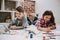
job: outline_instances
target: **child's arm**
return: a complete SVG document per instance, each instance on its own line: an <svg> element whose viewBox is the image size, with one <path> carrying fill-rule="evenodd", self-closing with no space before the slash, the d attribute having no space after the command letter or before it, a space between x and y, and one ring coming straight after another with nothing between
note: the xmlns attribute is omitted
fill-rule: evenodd
<svg viewBox="0 0 60 40"><path fill-rule="evenodd" d="M50 26L52 27L47 27L51 29L49 30L53 30L56 29L55 25Z"/></svg>
<svg viewBox="0 0 60 40"><path fill-rule="evenodd" d="M51 31L50 28L46 28L38 27L36 28L41 31L47 32L47 33Z"/></svg>
<svg viewBox="0 0 60 40"><path fill-rule="evenodd" d="M10 29L12 30L16 30L23 29L23 27L21 26L11 26Z"/></svg>

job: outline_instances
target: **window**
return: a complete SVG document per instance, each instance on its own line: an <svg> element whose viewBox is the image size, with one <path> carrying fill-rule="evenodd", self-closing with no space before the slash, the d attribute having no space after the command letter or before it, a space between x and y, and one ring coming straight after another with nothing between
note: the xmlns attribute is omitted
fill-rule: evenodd
<svg viewBox="0 0 60 40"><path fill-rule="evenodd" d="M7 23L11 22L11 12L0 12L0 23Z"/></svg>
<svg viewBox="0 0 60 40"><path fill-rule="evenodd" d="M1 9L1 4L2 0L0 0L0 11Z"/></svg>
<svg viewBox="0 0 60 40"><path fill-rule="evenodd" d="M16 1L11 1L5 0L5 10L11 10L15 11L16 5Z"/></svg>

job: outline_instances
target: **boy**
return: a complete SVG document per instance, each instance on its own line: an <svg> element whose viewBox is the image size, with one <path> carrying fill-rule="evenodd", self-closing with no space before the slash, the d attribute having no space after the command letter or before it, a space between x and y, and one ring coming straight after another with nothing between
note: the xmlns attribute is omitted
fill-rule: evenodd
<svg viewBox="0 0 60 40"><path fill-rule="evenodd" d="M24 11L22 7L20 6L16 8L16 14L15 12L16 19L14 21L13 20L9 26L10 29L15 30L23 28L27 26L27 21L25 20L27 20L24 15Z"/></svg>
<svg viewBox="0 0 60 40"><path fill-rule="evenodd" d="M35 15L35 13L32 9L31 7L31 11L30 9L27 15L27 20L29 25L35 25L38 19Z"/></svg>

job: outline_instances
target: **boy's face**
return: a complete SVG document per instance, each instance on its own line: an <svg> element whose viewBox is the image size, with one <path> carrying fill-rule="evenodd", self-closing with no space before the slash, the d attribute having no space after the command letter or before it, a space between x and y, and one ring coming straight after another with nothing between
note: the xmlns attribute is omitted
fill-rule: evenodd
<svg viewBox="0 0 60 40"><path fill-rule="evenodd" d="M51 17L50 15L46 15L43 17L45 21L46 22L50 21Z"/></svg>
<svg viewBox="0 0 60 40"><path fill-rule="evenodd" d="M16 17L21 20L23 18L24 14L25 13L21 12L16 11Z"/></svg>
<svg viewBox="0 0 60 40"><path fill-rule="evenodd" d="M28 13L28 16L34 16L36 14L34 13Z"/></svg>

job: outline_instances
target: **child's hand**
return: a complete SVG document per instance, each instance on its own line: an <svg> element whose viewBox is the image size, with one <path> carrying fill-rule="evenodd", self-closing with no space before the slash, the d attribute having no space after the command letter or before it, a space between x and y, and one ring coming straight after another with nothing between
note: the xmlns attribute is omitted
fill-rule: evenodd
<svg viewBox="0 0 60 40"><path fill-rule="evenodd" d="M50 28L45 28L37 27L38 30L43 31L47 33L51 32Z"/></svg>
<svg viewBox="0 0 60 40"><path fill-rule="evenodd" d="M10 29L15 30L16 28L16 26L11 26Z"/></svg>
<svg viewBox="0 0 60 40"><path fill-rule="evenodd" d="M7 29L3 30L6 32L9 30Z"/></svg>
<svg viewBox="0 0 60 40"><path fill-rule="evenodd" d="M47 33L51 32L50 28L45 28L44 32L45 31Z"/></svg>
<svg viewBox="0 0 60 40"><path fill-rule="evenodd" d="M37 27L38 30L40 30L40 27Z"/></svg>

